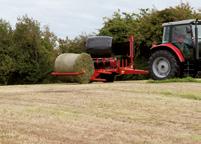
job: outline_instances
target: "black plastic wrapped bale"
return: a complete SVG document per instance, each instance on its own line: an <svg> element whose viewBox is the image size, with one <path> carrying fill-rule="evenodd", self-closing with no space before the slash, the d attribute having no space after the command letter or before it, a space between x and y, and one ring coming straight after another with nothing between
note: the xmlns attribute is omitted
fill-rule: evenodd
<svg viewBox="0 0 201 144"><path fill-rule="evenodd" d="M116 42L112 44L112 53L115 55L125 55L123 56L129 55L130 49L130 43L128 42Z"/></svg>
<svg viewBox="0 0 201 144"><path fill-rule="evenodd" d="M93 36L95 37L91 37L87 39L86 44L86 49L87 53L88 53L93 57L110 57L112 54L112 37L106 36Z"/></svg>
<svg viewBox="0 0 201 144"><path fill-rule="evenodd" d="M65 53L60 55L56 58L54 69L55 72L67 72L71 73L76 72L83 72L85 73L80 75L74 76L61 76L59 77L61 81L66 82L72 82L83 83L87 83L91 80L90 79L94 72L94 64L92 59L90 55L85 53L79 54L69 53Z"/></svg>

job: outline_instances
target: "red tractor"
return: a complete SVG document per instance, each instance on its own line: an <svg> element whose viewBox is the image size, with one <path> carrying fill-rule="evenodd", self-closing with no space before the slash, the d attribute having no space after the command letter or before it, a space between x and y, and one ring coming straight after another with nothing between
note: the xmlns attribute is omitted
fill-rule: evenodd
<svg viewBox="0 0 201 144"><path fill-rule="evenodd" d="M185 75L190 76L196 76L197 74L201 69L201 21L199 20L185 20L181 21L164 23L163 25L164 29L163 38L162 44L153 46L151 49L151 55L149 59L149 71L151 78L158 80L176 77L180 77Z"/></svg>

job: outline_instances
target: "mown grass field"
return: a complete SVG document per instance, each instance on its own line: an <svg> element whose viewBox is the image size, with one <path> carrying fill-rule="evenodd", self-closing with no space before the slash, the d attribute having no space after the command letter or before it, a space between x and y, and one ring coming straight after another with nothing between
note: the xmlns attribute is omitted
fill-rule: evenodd
<svg viewBox="0 0 201 144"><path fill-rule="evenodd" d="M84 85L61 84L45 85L4 86L0 87L0 144L97 144L147 144L201 144L201 83L188 82L182 83L149 83L145 81L127 81L125 82L117 82L109 84L99 83L95 83Z"/></svg>

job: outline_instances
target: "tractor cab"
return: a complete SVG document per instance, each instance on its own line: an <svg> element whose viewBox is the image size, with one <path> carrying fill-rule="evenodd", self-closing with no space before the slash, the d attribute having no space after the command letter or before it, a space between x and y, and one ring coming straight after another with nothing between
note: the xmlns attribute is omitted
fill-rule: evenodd
<svg viewBox="0 0 201 144"><path fill-rule="evenodd" d="M167 43L171 43L179 49L182 53L185 59L194 59L198 60L201 59L201 21L195 20L184 20L182 21L165 23L163 24L164 30L163 35L163 39L162 43L164 44Z"/></svg>
<svg viewBox="0 0 201 144"><path fill-rule="evenodd" d="M187 20L172 22L164 23L163 26L164 27L162 44L158 45L154 45L151 49L151 54L149 60L149 68L150 76L154 79L165 79L174 77L178 77L186 75L189 76L196 76L201 69L201 22L200 20L190 19L191 20Z"/></svg>

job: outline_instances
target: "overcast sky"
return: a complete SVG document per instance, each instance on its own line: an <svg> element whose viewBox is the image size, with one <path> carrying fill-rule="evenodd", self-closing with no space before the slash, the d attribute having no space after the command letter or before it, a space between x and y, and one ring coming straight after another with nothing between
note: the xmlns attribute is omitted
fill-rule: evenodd
<svg viewBox="0 0 201 144"><path fill-rule="evenodd" d="M17 17L22 16L26 14L30 17L32 17L37 20L41 22L42 25L48 25L55 34L60 37L64 37L68 36L72 39L82 33L89 33L96 32L102 26L103 22L103 17L110 17L113 13L115 11L119 9L123 12L137 12L141 8L153 8L162 9L170 6L174 6L180 3L182 0L0 0L0 17L8 21L13 25L17 22L16 21ZM201 7L201 0L188 0L191 6L197 9ZM187 0L183 0L185 3Z"/></svg>

